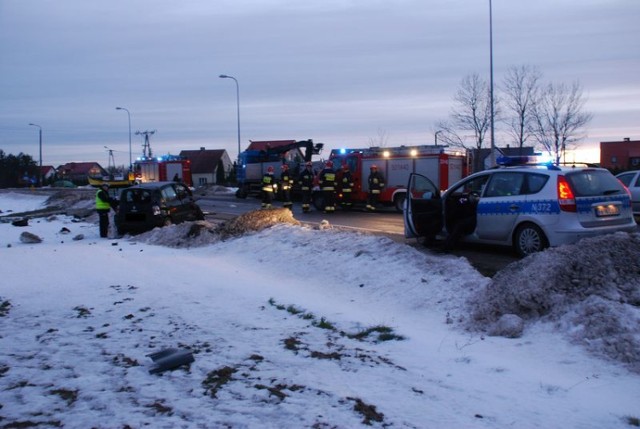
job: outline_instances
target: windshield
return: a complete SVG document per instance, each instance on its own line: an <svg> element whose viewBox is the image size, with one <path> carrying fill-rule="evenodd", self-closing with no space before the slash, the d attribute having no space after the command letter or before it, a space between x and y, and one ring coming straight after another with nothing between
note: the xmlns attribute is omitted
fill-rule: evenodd
<svg viewBox="0 0 640 429"><path fill-rule="evenodd" d="M585 170L568 173L566 177L572 188L576 197L583 197L609 195L620 193L624 193L625 191L621 183L609 172L605 170L594 170Z"/></svg>

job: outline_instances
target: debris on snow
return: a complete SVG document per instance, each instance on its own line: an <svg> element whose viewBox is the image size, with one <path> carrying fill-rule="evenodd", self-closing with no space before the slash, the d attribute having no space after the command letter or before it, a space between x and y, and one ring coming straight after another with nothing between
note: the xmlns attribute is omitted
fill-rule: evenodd
<svg viewBox="0 0 640 429"><path fill-rule="evenodd" d="M163 372L181 367L181 366L190 364L194 362L193 354L187 350L182 350L171 348L170 348L146 355L151 358L155 365L149 371L150 374L158 374Z"/></svg>
<svg viewBox="0 0 640 429"><path fill-rule="evenodd" d="M41 243L42 239L38 236L32 233L26 231L21 233L20 237L20 241L27 244Z"/></svg>

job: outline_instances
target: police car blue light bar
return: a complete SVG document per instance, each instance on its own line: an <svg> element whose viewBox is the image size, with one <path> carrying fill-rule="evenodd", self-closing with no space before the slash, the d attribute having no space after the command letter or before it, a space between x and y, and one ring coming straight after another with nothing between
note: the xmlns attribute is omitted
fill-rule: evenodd
<svg viewBox="0 0 640 429"><path fill-rule="evenodd" d="M513 166L536 165L547 165L547 166L552 164L552 160L550 157L539 155L534 155L532 156L501 156L496 159L496 164L500 166Z"/></svg>

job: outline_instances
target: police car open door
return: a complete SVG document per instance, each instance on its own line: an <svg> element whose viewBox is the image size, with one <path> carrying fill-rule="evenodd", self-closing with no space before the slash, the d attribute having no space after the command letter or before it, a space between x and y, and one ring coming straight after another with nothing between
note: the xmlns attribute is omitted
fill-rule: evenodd
<svg viewBox="0 0 640 429"><path fill-rule="evenodd" d="M407 194L403 211L404 221L404 233L406 238L426 237L429 241L433 239L441 232L443 224L442 217L442 203L439 190L429 178L413 172L409 177L407 188Z"/></svg>

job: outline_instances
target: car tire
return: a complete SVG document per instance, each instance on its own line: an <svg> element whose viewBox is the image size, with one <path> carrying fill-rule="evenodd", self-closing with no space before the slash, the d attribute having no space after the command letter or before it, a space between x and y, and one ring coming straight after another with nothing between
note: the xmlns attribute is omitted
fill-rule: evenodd
<svg viewBox="0 0 640 429"><path fill-rule="evenodd" d="M166 217L163 221L163 227L166 227L172 225L173 223L172 219L170 217Z"/></svg>
<svg viewBox="0 0 640 429"><path fill-rule="evenodd" d="M543 231L536 225L532 223L526 223L519 226L516 231L513 245L516 252L521 258L543 250L548 247L548 241Z"/></svg>
<svg viewBox="0 0 640 429"><path fill-rule="evenodd" d="M407 194L402 193L398 194L394 197L394 205L397 212L402 213L403 211L406 195Z"/></svg>

